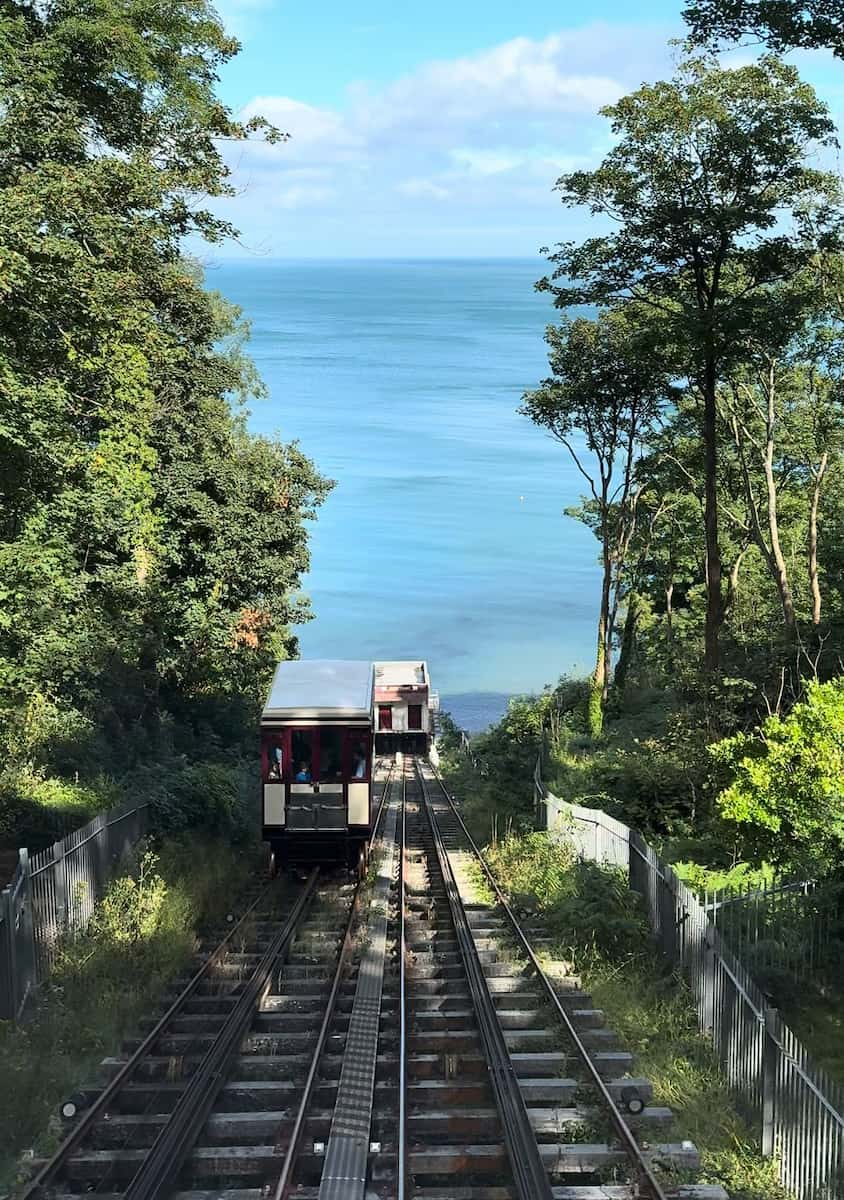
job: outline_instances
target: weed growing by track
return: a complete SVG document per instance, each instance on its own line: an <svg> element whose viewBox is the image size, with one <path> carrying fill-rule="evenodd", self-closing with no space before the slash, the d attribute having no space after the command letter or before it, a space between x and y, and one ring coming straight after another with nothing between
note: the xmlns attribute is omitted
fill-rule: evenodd
<svg viewBox="0 0 844 1200"><path fill-rule="evenodd" d="M55 970L23 1028L0 1022L0 1194L14 1186L21 1155L48 1153L62 1137L58 1106L76 1087L94 1078L101 1058L117 1052L120 1042L155 1003L168 981L187 965L195 951L197 930L224 916L248 875L252 850L216 841L192 843L169 843L157 857L141 852L138 862L112 882L86 933L64 941Z"/></svg>
<svg viewBox="0 0 844 1200"><path fill-rule="evenodd" d="M634 1072L652 1080L655 1102L672 1108L675 1121L651 1140L668 1141L692 1140L701 1152L700 1182L723 1184L732 1200L788 1200L778 1182L775 1164L762 1158L707 1042L699 1033L691 998L683 982L667 969L653 946L644 914L617 871L578 861L571 847L552 841L542 832L504 840L486 850L487 860L516 910L522 916L535 914L555 942L554 958L572 961L596 1006L606 1013L607 1025L618 1033L621 1046L635 1054Z"/></svg>

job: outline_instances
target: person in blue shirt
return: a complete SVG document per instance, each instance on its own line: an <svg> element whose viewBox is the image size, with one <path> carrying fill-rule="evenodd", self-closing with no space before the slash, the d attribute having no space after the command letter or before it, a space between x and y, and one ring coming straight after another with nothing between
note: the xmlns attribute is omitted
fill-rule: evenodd
<svg viewBox="0 0 844 1200"><path fill-rule="evenodd" d="M311 774L307 762L300 762L299 769L295 777L295 781L303 783L307 782L311 782Z"/></svg>

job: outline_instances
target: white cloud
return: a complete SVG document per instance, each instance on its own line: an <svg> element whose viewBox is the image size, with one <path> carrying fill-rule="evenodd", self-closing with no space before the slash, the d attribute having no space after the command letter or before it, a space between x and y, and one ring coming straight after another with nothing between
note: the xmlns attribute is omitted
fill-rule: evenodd
<svg viewBox="0 0 844 1200"><path fill-rule="evenodd" d="M448 198L449 194L447 189L429 179L415 178L410 178L401 181L395 185L395 190L399 193L408 197L442 199Z"/></svg>
<svg viewBox="0 0 844 1200"><path fill-rule="evenodd" d="M429 62L378 90L363 83L349 85L343 106L318 107L289 96L257 96L242 110L244 119L260 113L292 138L273 147L256 141L225 148L239 196L224 205L226 215L243 230L244 241L264 239L279 255L312 239L316 247L330 224L377 242L405 224L419 241L443 228L446 208L453 228L463 223L470 237L482 226L498 229L509 223L527 230L534 245L555 240L561 220L560 202L551 190L560 173L596 161L606 144L606 122L596 110L637 86L642 79L663 74L669 58L663 30L596 24L535 40L522 37L455 59ZM284 223L270 217L281 208L287 213ZM425 232L420 223L427 219L432 228ZM308 223L311 208L320 214ZM517 252L503 246L496 253Z"/></svg>
<svg viewBox="0 0 844 1200"><path fill-rule="evenodd" d="M459 166L475 174L486 176L499 174L511 170L524 161L524 155L511 152L481 149L463 148L450 150L451 159Z"/></svg>
<svg viewBox="0 0 844 1200"><path fill-rule="evenodd" d="M334 189L326 187L316 187L304 185L296 185L288 187L282 187L272 198L273 207L287 210L304 209L310 209L324 206L334 199L336 194Z"/></svg>

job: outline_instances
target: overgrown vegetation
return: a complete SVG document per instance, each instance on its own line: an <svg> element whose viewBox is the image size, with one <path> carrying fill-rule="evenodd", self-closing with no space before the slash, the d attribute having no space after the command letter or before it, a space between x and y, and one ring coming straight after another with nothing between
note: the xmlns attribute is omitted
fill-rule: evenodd
<svg viewBox="0 0 844 1200"><path fill-rule="evenodd" d="M216 243L235 232L208 210L208 200L232 193L220 147L227 141L278 135L261 119L239 123L215 94L219 69L239 50L205 0L151 6L141 0L10 1L0 11L0 617L0 845L38 847L118 800L142 780L170 810L172 827L221 823L230 785L221 774L254 748L251 736L258 699L276 660L296 654L295 625L310 616L298 584L309 563L306 527L330 486L296 445L247 433L243 404L263 388L242 348L247 331L238 311L203 285L201 270L182 250L186 235ZM203 787L191 776L190 762L202 763ZM209 812L185 799L208 795Z"/></svg>
<svg viewBox="0 0 844 1200"><path fill-rule="evenodd" d="M681 981L667 972L652 945L646 918L620 872L578 860L570 843L553 841L544 832L508 838L487 850L488 861L511 901L520 909L537 913L555 943L553 957L573 962L595 1004L606 1012L608 1026L618 1032L621 1045L635 1054L635 1072L652 1080L655 1102L670 1107L675 1115L670 1127L660 1131L660 1141L692 1140L701 1151L701 1182L721 1184L733 1200L787 1200L777 1181L775 1164L761 1158L706 1041L700 1036L691 1000Z"/></svg>
<svg viewBox="0 0 844 1200"><path fill-rule="evenodd" d="M13 1184L20 1155L31 1149L43 1154L56 1144L62 1133L58 1105L83 1083L93 1081L101 1058L118 1052L121 1039L134 1029L140 1016L150 1011L166 985L190 961L196 946L196 930L225 917L242 886L255 848L194 836L189 848L168 838L157 852L139 847L138 855L110 885L87 931L63 940L55 969L23 1026L0 1022L0 1188Z"/></svg>
<svg viewBox="0 0 844 1200"><path fill-rule="evenodd" d="M561 799L605 810L644 832L697 890L745 888L777 879L812 879L837 898L844 873L844 556L844 307L844 193L831 156L839 137L828 108L779 52L797 46L842 50L839 4L696 0L685 9L692 34L671 78L647 84L603 110L613 133L612 147L597 167L565 174L555 184L565 207L600 218L584 238L547 249L551 270L536 286L552 295L563 319L548 329L549 376L523 398L521 411L560 442L585 482L581 505L568 511L596 534L602 571L595 668L588 685L566 681L516 708L531 738L513 740L516 787L498 766L509 736L505 724L473 741L481 782L447 756L447 765L478 829L493 837L530 824L529 757L541 756L544 781ZM817 1015L844 992L838 969L844 926L839 914L830 923L823 977L806 957L802 998ZM718 47L746 36L767 46L758 59L737 65L717 57ZM764 981L784 1004L792 994L786 975L770 970ZM796 941L803 926L798 918L782 937Z"/></svg>

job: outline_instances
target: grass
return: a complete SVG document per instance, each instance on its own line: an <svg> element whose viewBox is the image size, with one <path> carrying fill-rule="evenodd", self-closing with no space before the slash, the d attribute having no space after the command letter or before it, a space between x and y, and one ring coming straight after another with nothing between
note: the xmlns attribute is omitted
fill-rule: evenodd
<svg viewBox="0 0 844 1200"><path fill-rule="evenodd" d="M823 995L818 989L804 985L800 995L795 989L779 1004L786 1022L807 1050L816 1064L826 1071L833 1080L844 1083L844 998L840 990L836 993L829 990Z"/></svg>
<svg viewBox="0 0 844 1200"><path fill-rule="evenodd" d="M700 1182L723 1185L732 1200L785 1200L787 1193L779 1186L775 1163L762 1158L706 1040L699 1033L691 998L683 982L668 973L654 954L633 954L614 962L594 958L581 971L584 987L591 992L595 1005L605 1011L608 1025L618 1033L621 1045L635 1055L634 1072L652 1081L655 1103L672 1108L675 1117L671 1126L659 1134L659 1141L692 1140L701 1152Z"/></svg>
<svg viewBox="0 0 844 1200"><path fill-rule="evenodd" d="M222 841L169 843L159 858L141 855L140 871L128 871L113 881L86 934L66 940L55 969L24 1026L0 1022L0 1193L13 1188L29 1158L51 1152L62 1136L57 1106L76 1088L94 1078L101 1058L117 1053L121 1041L153 1005L166 984L189 963L196 949L198 929L223 917L246 878L253 851Z"/></svg>
<svg viewBox="0 0 844 1200"><path fill-rule="evenodd" d="M8 766L0 772L0 850L17 851L18 846L26 845L34 853L85 824L99 812L110 808L124 798L114 783L102 777L85 784L48 776L32 768Z"/></svg>

